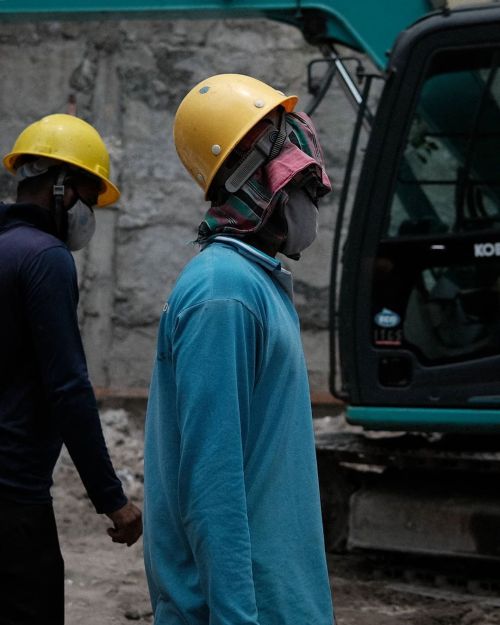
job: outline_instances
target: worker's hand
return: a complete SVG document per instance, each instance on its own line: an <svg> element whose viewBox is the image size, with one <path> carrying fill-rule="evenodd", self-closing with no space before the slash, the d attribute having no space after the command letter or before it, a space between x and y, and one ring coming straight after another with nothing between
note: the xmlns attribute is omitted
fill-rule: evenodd
<svg viewBox="0 0 500 625"><path fill-rule="evenodd" d="M139 508L129 501L124 507L106 515L111 519L114 524L114 528L108 528L107 533L111 537L113 542L122 543L126 543L129 547L136 542L142 533L142 514Z"/></svg>

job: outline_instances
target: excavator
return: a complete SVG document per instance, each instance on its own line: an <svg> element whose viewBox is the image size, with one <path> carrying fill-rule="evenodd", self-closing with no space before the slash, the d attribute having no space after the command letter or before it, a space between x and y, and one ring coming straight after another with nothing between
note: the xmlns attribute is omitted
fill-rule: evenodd
<svg viewBox="0 0 500 625"><path fill-rule="evenodd" d="M347 429L318 432L317 447L326 541L328 550L365 550L490 561L500 560L500 157L500 1L478 0L203 0L1 0L0 16L2 20L155 18L267 18L295 26L321 53L317 63L309 66L309 83L312 96L308 112L313 112L336 78L357 110L340 198L331 259L330 320L330 391L346 404ZM366 55L375 71L365 71L363 64L345 59L345 49ZM370 132L365 150L358 149L362 128ZM351 189L354 168L362 156L356 189ZM370 96L376 84L377 98Z"/></svg>

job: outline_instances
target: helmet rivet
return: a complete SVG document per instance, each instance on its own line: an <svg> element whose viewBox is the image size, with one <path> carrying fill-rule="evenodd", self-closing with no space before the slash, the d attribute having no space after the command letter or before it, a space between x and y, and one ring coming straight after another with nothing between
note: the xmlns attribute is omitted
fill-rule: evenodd
<svg viewBox="0 0 500 625"><path fill-rule="evenodd" d="M197 180L202 183L204 182L204 177L199 171L196 175Z"/></svg>
<svg viewBox="0 0 500 625"><path fill-rule="evenodd" d="M263 108L265 105L265 101L260 99L254 101L254 104L256 108Z"/></svg>
<svg viewBox="0 0 500 625"><path fill-rule="evenodd" d="M217 144L213 144L211 149L212 153L212 154L216 155L216 156L220 154L221 150L221 146Z"/></svg>

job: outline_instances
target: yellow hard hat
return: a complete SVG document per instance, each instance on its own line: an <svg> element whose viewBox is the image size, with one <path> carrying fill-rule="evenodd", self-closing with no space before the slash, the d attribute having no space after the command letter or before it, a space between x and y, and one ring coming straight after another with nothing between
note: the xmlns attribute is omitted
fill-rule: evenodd
<svg viewBox="0 0 500 625"><path fill-rule="evenodd" d="M99 193L98 200L98 206L103 207L118 201L120 193L116 186L109 180L110 167L108 151L100 135L90 124L75 116L64 114L54 114L45 117L27 127L17 138L11 152L3 158L3 163L8 172L15 173L17 167L16 163L21 156L33 156L48 157L80 168L99 178L102 182L102 188Z"/></svg>
<svg viewBox="0 0 500 625"><path fill-rule="evenodd" d="M246 134L271 111L280 105L288 112L292 112L298 100L297 96L287 96L255 78L238 74L221 74L209 78L196 85L183 99L177 111L174 122L174 142L180 159L188 171L204 191L206 199L212 181L223 162Z"/></svg>

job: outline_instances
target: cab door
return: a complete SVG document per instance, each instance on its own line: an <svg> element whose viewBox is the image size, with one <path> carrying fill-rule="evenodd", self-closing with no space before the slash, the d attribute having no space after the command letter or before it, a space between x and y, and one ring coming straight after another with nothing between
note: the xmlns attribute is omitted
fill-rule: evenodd
<svg viewBox="0 0 500 625"><path fill-rule="evenodd" d="M339 345L343 390L352 406L491 409L500 407L500 8L491 7L436 14L419 21L400 36L391 55L387 81L381 98L362 169L345 248L339 304Z"/></svg>

